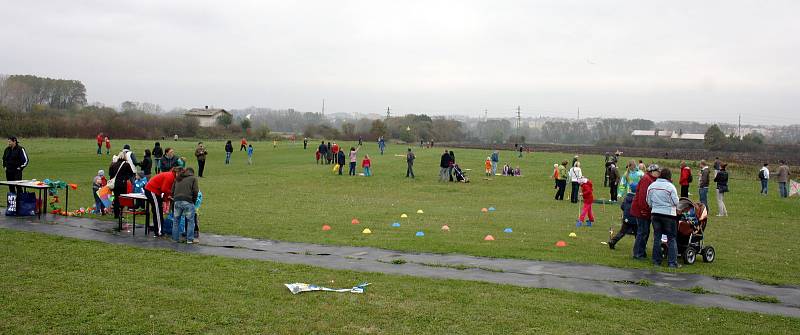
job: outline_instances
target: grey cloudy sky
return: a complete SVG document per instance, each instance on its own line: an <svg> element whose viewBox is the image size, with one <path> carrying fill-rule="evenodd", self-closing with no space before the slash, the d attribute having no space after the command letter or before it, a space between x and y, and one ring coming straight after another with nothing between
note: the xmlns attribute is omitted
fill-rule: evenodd
<svg viewBox="0 0 800 335"><path fill-rule="evenodd" d="M526 116L571 116L594 116L734 122L740 112L745 123L800 123L797 101L800 96L800 19L800 1L366 1L72 1L0 0L0 74L27 74L83 80L90 100L116 105L125 100L154 102L167 108L209 105L230 108L254 106L319 111L322 99L326 98L326 112L382 113L389 104L396 113L458 114L479 116L487 108L491 116L511 116L519 104Z"/></svg>

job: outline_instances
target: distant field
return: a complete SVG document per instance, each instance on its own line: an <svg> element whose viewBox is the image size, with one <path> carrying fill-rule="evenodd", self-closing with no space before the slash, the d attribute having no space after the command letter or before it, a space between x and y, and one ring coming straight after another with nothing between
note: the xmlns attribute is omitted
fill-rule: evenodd
<svg viewBox="0 0 800 335"><path fill-rule="evenodd" d="M620 211L617 206L596 205L597 225L593 228L573 228L579 206L553 200L553 181L549 179L553 163L572 158L570 154L532 153L519 160L513 152L501 152L501 162L521 167L524 177L497 177L484 181L482 167L488 151L456 149L457 162L469 172L471 184L438 183L438 162L443 148L417 149L416 180L406 179L404 154L406 146L390 145L385 155L381 157L374 142L367 143L358 155L369 154L373 161L374 177L333 176L330 165L315 165L313 153L318 141L313 142L305 152L300 142L294 145L282 141L275 150L270 142L255 142L255 165L247 166L245 152L239 152L236 141L232 165L224 166L224 142L208 142L209 154L205 177L199 182L205 198L201 218L203 231L280 240L377 247L391 249L592 263L622 267L649 268L649 263L633 261L630 256L632 237L623 238L614 252L599 242L607 240L609 227L619 228ZM800 235L796 226L800 199L779 199L773 182L769 197L758 196L757 179L734 179L730 186L732 192L726 196L730 217L716 218L716 199L710 194L712 216L707 231L707 241L717 249L717 260L712 264L697 263L679 270L723 277L746 278L768 283L800 284L800 260L794 256ZM94 140L40 139L23 139L22 143L28 150L32 163L25 173L25 178L58 179L79 184L79 189L71 194L71 208L92 206L90 181L98 169L108 169L109 156L96 157ZM608 193L602 186L603 160L601 156L581 156L584 173L594 180L596 198L606 198ZM164 141L162 145L176 147L179 154L189 157L190 166L197 166L192 154L196 141ZM125 143L130 143L140 158L145 148L152 148L153 141L129 141L114 139L115 152ZM479 209L492 206L498 208L494 213L482 214ZM557 240L568 240L568 248L555 248ZM482 241L488 233L498 240L491 242ZM448 234L439 230L445 223L452 229ZM325 223L334 228L326 233L320 230ZM579 235L575 240L566 237L573 230ZM363 228L371 228L372 235L360 234ZM513 234L502 233L505 227L513 228ZM425 231L425 237L415 237L416 231ZM731 167L734 177L740 174L737 167ZM350 224L353 218L359 218L361 225ZM396 221L402 224L398 229L390 226ZM661 162L676 167L676 161ZM400 219L402 213L408 213L409 219ZM421 208L425 214L415 214Z"/></svg>

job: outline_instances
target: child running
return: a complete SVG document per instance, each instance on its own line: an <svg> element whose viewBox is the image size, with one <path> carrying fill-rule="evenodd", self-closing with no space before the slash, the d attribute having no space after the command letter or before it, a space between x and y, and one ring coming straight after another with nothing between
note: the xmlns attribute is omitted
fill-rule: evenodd
<svg viewBox="0 0 800 335"><path fill-rule="evenodd" d="M253 153L254 149L252 145L253 144L249 144L247 148L248 164L249 165L253 164L252 163Z"/></svg>
<svg viewBox="0 0 800 335"><path fill-rule="evenodd" d="M581 194L583 198L583 207L580 215L576 223L576 227L580 227L584 219L588 214L588 218L585 222L586 227L592 227L593 220L595 221L593 213L592 206L594 200L592 183L588 178L582 177L579 182L581 189Z"/></svg>
<svg viewBox="0 0 800 335"><path fill-rule="evenodd" d="M485 175L488 177L492 176L491 175L491 170L492 164L491 166L491 161L490 157L487 157L485 161Z"/></svg>

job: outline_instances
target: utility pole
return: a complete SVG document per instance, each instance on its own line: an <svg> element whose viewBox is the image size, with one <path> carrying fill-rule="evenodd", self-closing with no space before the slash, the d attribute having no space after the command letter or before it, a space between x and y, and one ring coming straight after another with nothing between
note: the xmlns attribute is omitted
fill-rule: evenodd
<svg viewBox="0 0 800 335"><path fill-rule="evenodd" d="M737 134L740 140L742 138L741 129L741 114L739 114L738 117L738 125Z"/></svg>
<svg viewBox="0 0 800 335"><path fill-rule="evenodd" d="M577 119L580 120L580 109L578 106L577 111Z"/></svg>
<svg viewBox="0 0 800 335"><path fill-rule="evenodd" d="M323 99L322 102L322 108L321 112L324 117L325 109L325 99Z"/></svg>
<svg viewBox="0 0 800 335"><path fill-rule="evenodd" d="M520 139L519 134L520 129L521 125L521 108L518 104L517 113L517 117L516 142L520 142L519 139Z"/></svg>
<svg viewBox="0 0 800 335"><path fill-rule="evenodd" d="M390 108L391 107L387 106L386 113L386 117L387 121L389 117L390 119Z"/></svg>

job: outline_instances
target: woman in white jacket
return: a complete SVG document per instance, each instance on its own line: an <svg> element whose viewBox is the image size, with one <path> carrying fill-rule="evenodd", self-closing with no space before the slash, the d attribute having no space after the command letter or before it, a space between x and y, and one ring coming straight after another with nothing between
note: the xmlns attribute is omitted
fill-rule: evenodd
<svg viewBox="0 0 800 335"><path fill-rule="evenodd" d="M568 174L570 179L572 188L571 189L570 200L573 204L578 202L579 186L579 179L583 178L582 171L580 167L581 163L576 161L573 167L569 170Z"/></svg>

